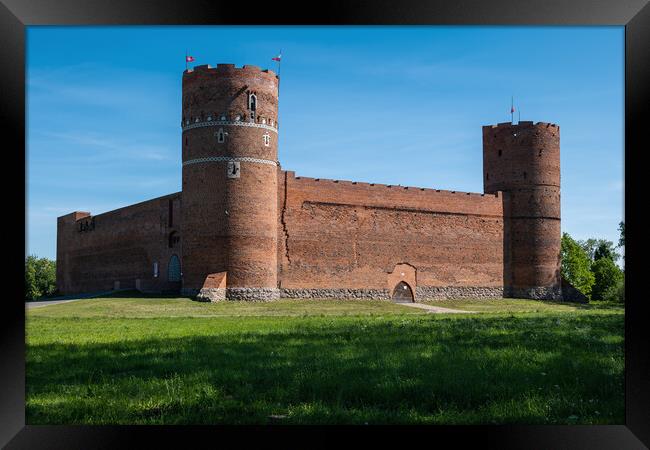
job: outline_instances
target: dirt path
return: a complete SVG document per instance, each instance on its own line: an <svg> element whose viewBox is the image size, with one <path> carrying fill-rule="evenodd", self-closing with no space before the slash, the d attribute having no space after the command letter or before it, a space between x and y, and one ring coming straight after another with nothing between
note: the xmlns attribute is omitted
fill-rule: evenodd
<svg viewBox="0 0 650 450"><path fill-rule="evenodd" d="M78 298L80 299L60 300L37 301L25 302L25 305L27 309L52 305L64 303L76 301L82 299Z"/></svg>
<svg viewBox="0 0 650 450"><path fill-rule="evenodd" d="M70 302L73 301L92 298L105 296L113 294L122 290L114 290L112 291L96 292L92 293L64 296L51 298L47 300L24 302L27 309Z"/></svg>
<svg viewBox="0 0 650 450"><path fill-rule="evenodd" d="M469 311L461 310L446 308L418 303L397 303L397 304L405 306L423 309L430 313L477 313L477 311Z"/></svg>

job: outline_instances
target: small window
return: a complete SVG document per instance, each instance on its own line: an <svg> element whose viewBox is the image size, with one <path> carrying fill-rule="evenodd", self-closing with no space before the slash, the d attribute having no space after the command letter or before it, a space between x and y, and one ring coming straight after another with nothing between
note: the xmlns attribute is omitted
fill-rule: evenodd
<svg viewBox="0 0 650 450"><path fill-rule="evenodd" d="M523 178L526 179L527 179L527 174L524 170L523 174Z"/></svg>
<svg viewBox="0 0 650 450"><path fill-rule="evenodd" d="M157 278L159 275L159 265L157 261L153 263L153 276Z"/></svg>
<svg viewBox="0 0 650 450"><path fill-rule="evenodd" d="M268 133L267 133L263 135L264 143L264 145L268 147L270 144L270 137Z"/></svg>
<svg viewBox="0 0 650 450"><path fill-rule="evenodd" d="M501 157L502 155L502 150L500 150L502 149L498 150L498 156Z"/></svg>
<svg viewBox="0 0 650 450"><path fill-rule="evenodd" d="M170 248L174 248L177 243L180 242L180 237L176 231L172 231L169 236L168 241L168 247Z"/></svg>
<svg viewBox="0 0 650 450"><path fill-rule="evenodd" d="M224 129L219 129L219 130L216 134L218 143L223 143L225 140L225 134L223 130Z"/></svg>
<svg viewBox="0 0 650 450"><path fill-rule="evenodd" d="M256 111L257 99L255 94L250 94L249 97L249 109L252 113L252 114Z"/></svg>

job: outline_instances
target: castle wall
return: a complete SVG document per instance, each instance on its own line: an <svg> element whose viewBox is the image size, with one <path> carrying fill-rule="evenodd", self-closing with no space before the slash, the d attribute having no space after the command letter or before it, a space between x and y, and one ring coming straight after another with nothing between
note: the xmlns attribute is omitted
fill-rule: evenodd
<svg viewBox="0 0 650 450"><path fill-rule="evenodd" d="M275 226L277 215L277 99L278 79L274 73L254 66L235 67L231 64L220 64L216 67L200 66L183 73L183 154L183 233L185 237L183 249L183 261L187 276L183 279L183 292L190 295L213 296L215 289L221 297L224 291L220 288L208 288L206 282L211 274L226 272L226 297L234 299L264 299L277 297L276 248L277 233ZM255 108L251 107L251 98L255 98Z"/></svg>
<svg viewBox="0 0 650 450"><path fill-rule="evenodd" d="M484 194L300 177L280 169L278 159L278 77L271 71L252 66L237 68L231 64L198 66L183 73L182 136L182 193L176 193L95 216L79 211L58 218L57 251L57 284L62 294L132 288L148 291L179 290L200 300L235 299L255 300L282 297L391 298L396 285L403 289L401 299L413 292L416 298L514 296L555 299L561 298L560 271L560 179L559 128L555 124L524 122L483 127Z"/></svg>
<svg viewBox="0 0 650 450"><path fill-rule="evenodd" d="M173 254L180 256L182 243L179 238L181 199L180 192L93 216L86 212L75 212L58 218L57 243L57 287L62 294L68 294L137 288L143 291L160 291L180 288L180 282L168 282L168 265ZM158 277L154 277L154 262L158 262Z"/></svg>
<svg viewBox="0 0 650 450"><path fill-rule="evenodd" d="M412 286L417 298L455 296L501 296L503 284L503 198L501 194L480 194L299 177L292 172L280 172L278 195L278 278L283 297L314 297L329 296L389 298L397 281L411 277L418 286Z"/></svg>
<svg viewBox="0 0 650 450"><path fill-rule="evenodd" d="M486 193L503 191L505 200L505 239L508 244L505 261L505 285L508 295L515 297L553 299L561 299L560 268L561 219L560 202L560 131L558 125L541 122L536 123L525 121L517 124L505 123L483 127L483 145L484 189Z"/></svg>

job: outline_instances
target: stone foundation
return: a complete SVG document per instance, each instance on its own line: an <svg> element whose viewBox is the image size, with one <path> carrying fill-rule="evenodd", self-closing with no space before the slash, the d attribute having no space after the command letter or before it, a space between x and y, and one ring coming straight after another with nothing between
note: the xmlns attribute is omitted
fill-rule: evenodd
<svg viewBox="0 0 650 450"><path fill-rule="evenodd" d="M387 289L355 289L335 288L331 289L287 288L278 289L270 288L204 288L199 290L183 288L180 293L185 296L195 297L197 301L212 302L227 300L240 301L261 301L276 300L280 298L301 299L352 299L391 300L391 292ZM424 286L417 286L415 294L415 300L472 298L483 299L491 299L507 297L514 298L524 298L542 300L563 300L563 293L560 287L538 287L523 289L505 289L501 287L470 287L448 286L444 287Z"/></svg>
<svg viewBox="0 0 650 450"><path fill-rule="evenodd" d="M334 289L310 289L288 288L284 288L279 290L282 298L318 299L316 298L329 299L361 299L388 300L391 298L389 289L346 289L342 288Z"/></svg>
<svg viewBox="0 0 650 450"><path fill-rule="evenodd" d="M236 301L261 301L276 300L280 298L280 290L272 288L203 288L199 290L195 289L182 289L181 292L183 296L194 297L195 301L210 302L214 302L227 300Z"/></svg>
<svg viewBox="0 0 650 450"><path fill-rule="evenodd" d="M430 299L446 299L469 298L504 298L504 289L501 287L468 287L448 286L444 287L424 286L418 286L416 289L416 301Z"/></svg>
<svg viewBox="0 0 650 450"><path fill-rule="evenodd" d="M562 291L560 287L548 287L538 286L540 287L524 288L512 288L508 289L508 297L513 298L521 298L541 300L552 300L559 301L563 300Z"/></svg>
<svg viewBox="0 0 650 450"><path fill-rule="evenodd" d="M196 296L196 301L208 302L212 302L221 301L226 299L226 288L202 288Z"/></svg>
<svg viewBox="0 0 650 450"><path fill-rule="evenodd" d="M586 303L590 301L583 293L578 290L566 280L562 277L561 281L562 297L564 302Z"/></svg>
<svg viewBox="0 0 650 450"><path fill-rule="evenodd" d="M280 298L280 290L276 288L226 288L226 299L236 301L244 300L245 301L261 301L276 300Z"/></svg>

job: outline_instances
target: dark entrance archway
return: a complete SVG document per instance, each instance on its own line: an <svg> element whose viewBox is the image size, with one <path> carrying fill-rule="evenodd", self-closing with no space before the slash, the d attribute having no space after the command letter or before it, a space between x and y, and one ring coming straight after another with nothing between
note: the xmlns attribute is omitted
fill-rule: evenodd
<svg viewBox="0 0 650 450"><path fill-rule="evenodd" d="M170 258L168 268L168 282L181 282L181 270L180 261L177 255L173 254Z"/></svg>
<svg viewBox="0 0 650 450"><path fill-rule="evenodd" d="M410 303L414 302L413 292L411 288L407 283L402 281L403 282L398 283L393 292L392 297L393 302L406 302Z"/></svg>

